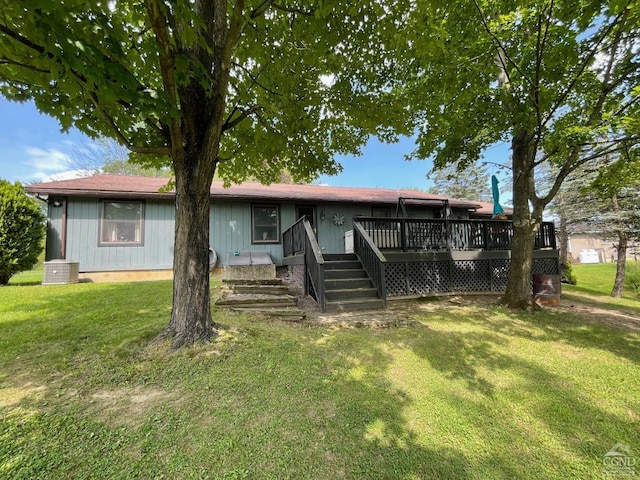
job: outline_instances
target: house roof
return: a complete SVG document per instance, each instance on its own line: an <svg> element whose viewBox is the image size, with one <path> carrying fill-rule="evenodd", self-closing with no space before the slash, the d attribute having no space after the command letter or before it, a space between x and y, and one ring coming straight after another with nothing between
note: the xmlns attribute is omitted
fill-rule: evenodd
<svg viewBox="0 0 640 480"><path fill-rule="evenodd" d="M369 188L335 187L330 186L279 184L263 185L259 183L247 182L225 188L222 181L213 181L211 188L211 198L215 200L286 201L334 203L352 203L376 205L397 205L399 197L406 198L406 204L423 204L439 205L445 200L449 201L450 206L469 210L478 215L491 215L494 204L483 202L470 202L412 190ZM41 196L74 196L110 198L174 198L175 191L159 192L169 182L166 178L103 174L94 176L74 179L31 184L25 186L27 192Z"/></svg>

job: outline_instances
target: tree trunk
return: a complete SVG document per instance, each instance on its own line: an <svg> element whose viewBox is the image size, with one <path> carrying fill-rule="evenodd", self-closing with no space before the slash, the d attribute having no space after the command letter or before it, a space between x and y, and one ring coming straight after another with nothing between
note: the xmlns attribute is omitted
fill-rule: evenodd
<svg viewBox="0 0 640 480"><path fill-rule="evenodd" d="M558 235L560 243L559 247L560 262L561 265L565 265L568 261L568 243L567 220L566 216L563 211L560 213L559 222Z"/></svg>
<svg viewBox="0 0 640 480"><path fill-rule="evenodd" d="M175 239L173 269L173 305L170 322L161 337L173 337L172 349L193 345L198 341L207 342L217 334L211 315L210 294L209 243L210 193L211 179L206 171L203 176L193 165L209 167L212 162L194 162L189 167L182 162L174 162L176 178L176 202Z"/></svg>
<svg viewBox="0 0 640 480"><path fill-rule="evenodd" d="M621 298L623 293L626 271L626 262L628 239L626 232L622 230L618 230L618 237L619 241L616 247L617 255L616 274L612 291L611 296L615 298Z"/></svg>
<svg viewBox="0 0 640 480"><path fill-rule="evenodd" d="M617 253L617 257L616 275L613 288L611 293L611 297L618 298L622 297L626 271L626 259L628 243L628 236L624 228L624 224L621 218L621 209L616 195L614 195L612 199L612 206L618 221L618 227L617 231L618 237L618 244L616 247Z"/></svg>
<svg viewBox="0 0 640 480"><path fill-rule="evenodd" d="M512 138L513 190L513 197L514 211L512 220L514 234L511 249L511 260L506 290L502 300L508 307L516 309L526 309L532 306L531 281L532 255L535 239L535 234L540 223L542 214L535 209L533 216L529 207L529 200L533 196L534 174L532 165L534 153L530 138L526 131L521 131Z"/></svg>
<svg viewBox="0 0 640 480"><path fill-rule="evenodd" d="M517 225L514 221L514 234L512 243L510 267L506 290L502 301L509 307L516 309L526 309L532 306L531 278L532 264L532 254L535 238L535 229L532 233L531 227L527 224L523 224Z"/></svg>

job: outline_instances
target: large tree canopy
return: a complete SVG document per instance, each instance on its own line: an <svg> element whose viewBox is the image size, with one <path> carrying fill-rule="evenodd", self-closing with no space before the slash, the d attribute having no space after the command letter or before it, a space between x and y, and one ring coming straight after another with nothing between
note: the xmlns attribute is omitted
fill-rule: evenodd
<svg viewBox="0 0 640 480"><path fill-rule="evenodd" d="M505 300L512 308L530 305L530 277L534 234L542 219L543 210L554 197L566 176L581 164L598 161L602 156L637 149L640 136L640 4L632 0L597 0L582 2L570 0L474 0L459 2L420 2L408 28L410 50L402 67L412 79L405 84L419 137L414 157L423 158L434 155L436 167L451 163L474 164L487 147L497 142L510 142L512 147L514 234L511 265ZM546 162L556 166L557 174L546 191L536 183L536 170Z"/></svg>
<svg viewBox="0 0 640 480"><path fill-rule="evenodd" d="M218 0L52 1L4 2L0 22L0 94L15 100L33 99L40 110L57 118L65 129L72 125L91 136L111 136L136 153L156 156L158 162L170 162L175 174L176 220L174 266L174 298L171 320L165 334L172 337L174 347L210 338L214 331L210 310L208 262L210 184L217 167L225 179L236 183L250 176L269 183L285 168L298 179L340 170L333 158L335 154L357 153L370 134L392 140L407 111L393 97L399 73L390 54L410 0L323 1Z"/></svg>

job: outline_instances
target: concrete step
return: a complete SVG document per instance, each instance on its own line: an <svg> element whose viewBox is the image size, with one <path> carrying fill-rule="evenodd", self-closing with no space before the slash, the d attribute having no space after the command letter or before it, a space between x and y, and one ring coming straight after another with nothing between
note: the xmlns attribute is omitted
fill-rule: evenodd
<svg viewBox="0 0 640 480"><path fill-rule="evenodd" d="M296 306L297 302L295 297L288 295L267 295L247 294L225 293L214 303L218 306L240 308L246 308L283 307Z"/></svg>
<svg viewBox="0 0 640 480"><path fill-rule="evenodd" d="M261 285L253 284L249 285L245 284L234 284L226 286L232 292L238 294L245 294L268 295L288 295L288 290L287 286L283 285Z"/></svg>
<svg viewBox="0 0 640 480"><path fill-rule="evenodd" d="M272 279L223 279L222 281L223 285L283 285L282 279L278 278Z"/></svg>

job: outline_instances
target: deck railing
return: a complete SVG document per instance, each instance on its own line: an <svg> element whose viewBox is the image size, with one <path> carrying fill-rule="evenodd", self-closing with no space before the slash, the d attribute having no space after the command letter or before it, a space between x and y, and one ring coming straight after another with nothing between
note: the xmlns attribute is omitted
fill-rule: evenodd
<svg viewBox="0 0 640 480"><path fill-rule="evenodd" d="M304 253L305 249L305 231L303 223L304 217L302 217L283 233L283 251L285 258Z"/></svg>
<svg viewBox="0 0 640 480"><path fill-rule="evenodd" d="M309 221L306 217L303 217L283 233L283 249L285 258L297 255L304 255L305 277L304 282L305 294L313 294L321 310L324 311L326 302L325 293L324 259L312 228Z"/></svg>
<svg viewBox="0 0 640 480"><path fill-rule="evenodd" d="M511 221L499 220L422 219L404 218L388 218L356 217L354 221L359 223L380 250L413 251L453 251L476 250L510 250L513 237L513 229ZM535 249L556 249L555 231L553 222L543 222L535 237Z"/></svg>
<svg viewBox="0 0 640 480"><path fill-rule="evenodd" d="M353 224L354 228L354 252L358 257L368 275L375 287L379 296L382 300L385 307L387 298L386 291L385 266L386 260L383 255L364 229L356 220Z"/></svg>

